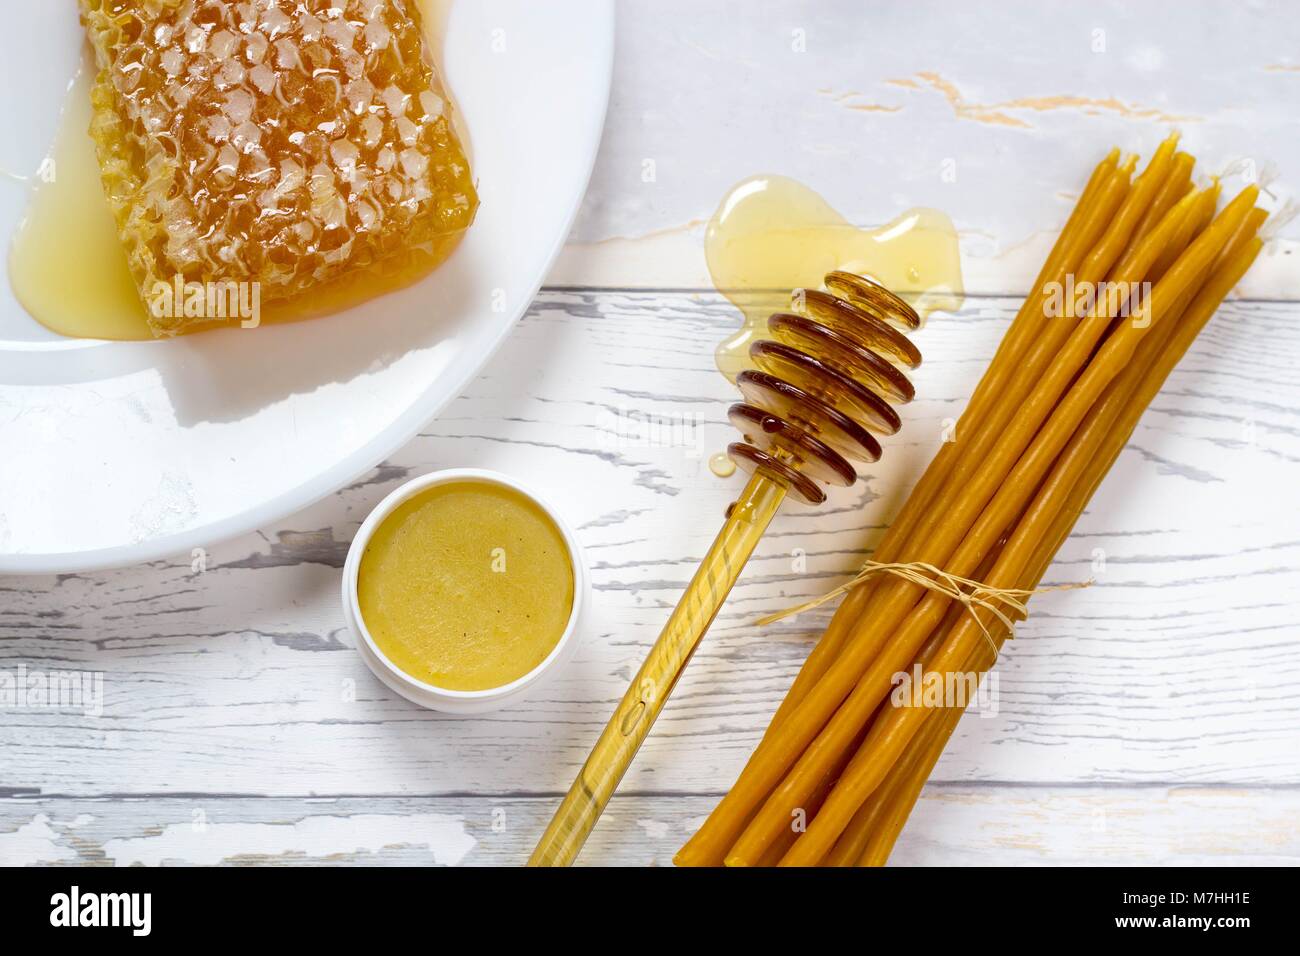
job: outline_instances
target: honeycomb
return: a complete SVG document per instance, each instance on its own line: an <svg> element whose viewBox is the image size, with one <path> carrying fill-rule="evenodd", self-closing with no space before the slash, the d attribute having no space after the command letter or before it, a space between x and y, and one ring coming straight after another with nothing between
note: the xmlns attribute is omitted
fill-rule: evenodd
<svg viewBox="0 0 1300 956"><path fill-rule="evenodd" d="M451 124L450 108L427 54L414 0L82 0L81 16L96 57L92 130L106 191L134 277L146 304L159 283L259 283L262 303L294 300L324 284L409 261L413 251L442 248L471 225L479 204L466 157ZM149 312L154 335L171 335L216 317L157 315Z"/></svg>

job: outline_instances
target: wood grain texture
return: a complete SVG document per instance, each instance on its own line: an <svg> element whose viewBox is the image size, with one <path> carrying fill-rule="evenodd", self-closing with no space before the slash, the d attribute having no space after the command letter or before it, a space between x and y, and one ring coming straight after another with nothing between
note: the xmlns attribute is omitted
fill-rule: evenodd
<svg viewBox="0 0 1300 956"><path fill-rule="evenodd" d="M1300 20L1283 0L1231 7L1172 0L963 4L940 0L867 4L810 0L750 0L740 17L728 4L622 2L610 118L586 202L551 281L586 286L708 286L701 241L705 224L730 186L759 171L787 174L813 186L852 222L882 224L912 206L934 206L950 214L959 230L968 289L983 294L1024 294L1093 166L1111 146L1147 155L1171 129L1180 129L1202 177L1231 172L1225 188L1236 189L1245 175L1265 183L1278 208L1295 197L1300 150L1294 103L1300 91ZM1276 228L1277 238L1243 282L1251 297L1300 299L1300 221Z"/></svg>
<svg viewBox="0 0 1300 956"><path fill-rule="evenodd" d="M1089 166L1110 143L1146 151L1174 124L1209 171L1252 168L1281 206L1300 160L1294 113L1300 21L1270 2L1189 15L1183 3L999 6L813 4L762 2L741 19L716 5L622 3L614 97L589 195L547 289L476 383L417 439L372 473L276 526L172 561L114 572L0 580L0 676L20 669L103 674L103 713L12 706L0 710L0 864L518 863L523 860L704 551L741 480L711 476L705 461L732 438L722 412L735 393L713 369L711 349L736 323L730 307L707 289L699 243L704 222L731 183L764 169L804 178L856 222L878 223L917 203L948 210L960 229L971 298L960 316L936 318L916 339L926 356L903 430L863 482L817 509L787 506L761 545L582 857L584 863L663 864L740 770L828 611L757 629L752 621L840 583L874 543L961 409ZM964 719L894 856L895 863L1299 863L1300 709L1300 516L1295 489L1300 446L1300 287L1294 222L1279 227L1239 298L1222 309L1160 395L1048 575L1049 583L1096 579L1093 588L1041 596L998 668L997 714ZM338 610L339 571L350 539L367 512L404 478L445 466L480 466L525 476L546 490L576 528L592 567L593 600L577 659L525 705L474 720L435 716L388 694L357 659Z"/></svg>
<svg viewBox="0 0 1300 956"><path fill-rule="evenodd" d="M198 572L189 558L125 571L0 581L0 667L103 672L103 715L33 709L6 711L0 729L10 832L32 823L25 802L40 797L51 819L67 819L85 799L105 801L100 827L163 825L158 800L215 801L238 818L305 797L427 801L525 799L536 822L568 783L700 557L740 479L717 480L704 461L730 438L719 417L731 389L712 369L707 350L734 321L719 296L698 292L547 291L475 385L393 461L281 526L209 549ZM1119 785L1193 794L1178 804L1181 820L1202 794L1247 788L1244 806L1285 804L1300 781L1294 750L1300 710L1290 691L1300 676L1293 601L1300 581L1300 516L1276 499L1300 449L1300 407L1292 374L1300 348L1284 331L1300 318L1295 304L1233 302L1223 309L1155 404L1048 577L1055 582L1098 578L1091 589L1042 596L1000 667L996 715L968 717L935 774L940 784L1001 788L1033 803L1042 789ZM368 510L404 477L453 463L527 474L555 500L576 528L592 568L593 603L577 659L536 696L515 709L473 720L440 717L395 698L372 678L352 650L337 607L338 572L351 536ZM760 630L752 620L841 582L886 525L906 486L930 458L1017 304L1013 299L980 299L918 334L926 359L904 429L865 481L818 509L791 507L778 518L625 781L627 792L646 795L679 839L686 810L695 818L736 775L826 615L821 611ZM304 859L348 853L345 822L311 823ZM1024 840L1052 860L1050 829L1079 812L1073 797L1036 808L1042 831ZM591 862L634 862L638 844L611 820ZM960 812L1012 827L998 800L971 797ZM904 862L942 861L952 846L905 840ZM238 857L246 849L236 828L218 850L194 851L195 859ZM1158 828L1131 852L1179 853ZM531 837L521 823L498 841L518 853ZM1274 838L1261 829L1240 851L1268 855ZM463 861L497 861L510 853L483 848ZM1199 823L1208 841L1215 826L1212 800ZM1141 794L1119 799L1125 814L1140 813ZM338 816L312 802L302 815Z"/></svg>
<svg viewBox="0 0 1300 956"><path fill-rule="evenodd" d="M520 865L554 809L556 797L438 796L224 799L205 795L144 800L30 799L0 801L0 859L12 864L57 866L204 865ZM894 864L1115 865L1300 865L1300 843L1294 823L1300 797L1295 790L1093 787L1074 788L949 785L931 783L925 791L894 855ZM621 793L611 802L578 865L669 866L674 852L713 805L717 797Z"/></svg>

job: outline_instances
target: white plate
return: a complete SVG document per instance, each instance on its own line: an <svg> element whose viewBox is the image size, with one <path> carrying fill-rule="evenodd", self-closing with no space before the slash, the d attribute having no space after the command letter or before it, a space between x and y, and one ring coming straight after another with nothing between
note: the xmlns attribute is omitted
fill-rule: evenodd
<svg viewBox="0 0 1300 956"><path fill-rule="evenodd" d="M567 0L563 10L527 0L473 0L452 6L445 47L445 78L467 120L482 203L476 222L451 260L418 285L338 315L299 324L224 330L163 342L103 342L60 339L33 321L14 298L6 277L0 292L0 572L39 573L96 569L163 558L274 522L343 486L405 444L473 378L524 311L561 246L582 197L599 142L611 79L614 23L613 0ZM35 172L53 140L66 87L80 59L81 35L72 0L15 5L9 14L21 21L0 34L1 129L0 170ZM23 183L0 180L0 238L7 247L30 198Z"/></svg>

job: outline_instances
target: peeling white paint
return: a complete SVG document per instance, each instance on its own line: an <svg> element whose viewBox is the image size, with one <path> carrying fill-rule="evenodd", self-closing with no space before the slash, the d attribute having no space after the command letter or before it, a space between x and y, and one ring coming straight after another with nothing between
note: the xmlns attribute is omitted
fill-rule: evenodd
<svg viewBox="0 0 1300 956"><path fill-rule="evenodd" d="M107 858L118 866L141 865L155 866L180 861L193 865L216 865L237 858L293 857L298 856L318 857L379 852L385 847L406 846L427 847L438 865L457 866L477 843L467 832L463 818L439 814L405 816L380 815L318 816L282 824L236 823L172 824L156 835L110 840L103 846Z"/></svg>
<svg viewBox="0 0 1300 956"><path fill-rule="evenodd" d="M637 819L637 824L645 833L650 839L664 839L668 834L669 830L669 826L666 822L650 819Z"/></svg>
<svg viewBox="0 0 1300 956"><path fill-rule="evenodd" d="M44 814L36 814L29 822L12 831L0 834L0 866L15 866L45 865L76 861L76 852L60 843L60 835L51 824L50 818Z"/></svg>

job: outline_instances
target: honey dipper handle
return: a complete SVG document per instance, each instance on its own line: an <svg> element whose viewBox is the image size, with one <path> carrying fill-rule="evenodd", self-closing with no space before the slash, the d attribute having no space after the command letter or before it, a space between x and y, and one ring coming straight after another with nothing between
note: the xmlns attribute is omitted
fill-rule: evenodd
<svg viewBox="0 0 1300 956"><path fill-rule="evenodd" d="M567 866L574 861L694 652L784 498L786 488L758 472L749 481L664 628L528 861L530 866Z"/></svg>

